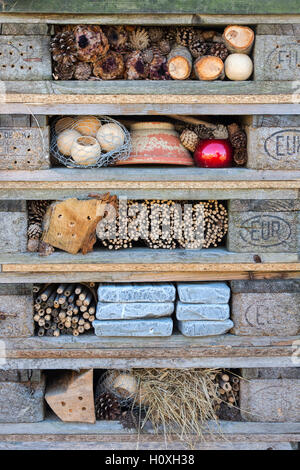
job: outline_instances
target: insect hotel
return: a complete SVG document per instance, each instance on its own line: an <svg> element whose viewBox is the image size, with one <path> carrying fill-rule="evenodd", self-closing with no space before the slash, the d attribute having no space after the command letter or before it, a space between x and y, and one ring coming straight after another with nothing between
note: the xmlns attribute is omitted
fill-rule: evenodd
<svg viewBox="0 0 300 470"><path fill-rule="evenodd" d="M300 113L299 94L300 72L300 18L297 1L249 2L161 2L160 12L148 2L124 0L121 5L88 1L58 2L3 2L0 19L0 449L209 449L290 450L298 448L300 437Z"/></svg>

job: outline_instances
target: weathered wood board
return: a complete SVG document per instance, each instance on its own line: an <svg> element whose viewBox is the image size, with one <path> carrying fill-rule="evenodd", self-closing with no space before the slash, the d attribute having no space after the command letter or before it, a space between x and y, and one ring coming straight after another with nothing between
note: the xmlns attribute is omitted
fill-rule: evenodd
<svg viewBox="0 0 300 470"><path fill-rule="evenodd" d="M264 127L256 128L246 127L248 147L248 156L247 167L254 169L287 170L300 169L300 126L298 127L285 127L287 128L277 127L273 128L269 127Z"/></svg>
<svg viewBox="0 0 300 470"><path fill-rule="evenodd" d="M50 80L52 76L50 49L49 51L50 38L45 36L26 36L0 35L0 47L1 51L0 60L0 80L4 81L9 80Z"/></svg>
<svg viewBox="0 0 300 470"><path fill-rule="evenodd" d="M285 80L296 81L300 79L300 67L299 63L300 47L300 33L294 36L258 35L256 37L254 51L254 80ZM295 94L299 93L299 84L295 83Z"/></svg>
<svg viewBox="0 0 300 470"><path fill-rule="evenodd" d="M150 0L124 0L120 3L108 3L102 0L98 2L91 0L86 0L83 2L79 0L72 1L72 5L68 0L56 1L58 0L49 0L46 4L41 0L17 0L13 2L5 2L3 6L3 12L10 12L39 13L43 12L64 13L111 13L187 13L214 14L273 14L284 14L299 13L298 4L296 0L286 0L283 4L281 0L266 0L263 2L256 0L249 1L243 0L203 0L200 5L197 0L186 0L186 2L165 0L159 0L154 3Z"/></svg>
<svg viewBox="0 0 300 470"><path fill-rule="evenodd" d="M295 253L299 252L299 239L300 221L299 217L300 201L253 201L241 200L239 201L230 201L229 206L229 226L227 242L227 246L230 251L239 252L251 252L256 251L265 253L288 252Z"/></svg>

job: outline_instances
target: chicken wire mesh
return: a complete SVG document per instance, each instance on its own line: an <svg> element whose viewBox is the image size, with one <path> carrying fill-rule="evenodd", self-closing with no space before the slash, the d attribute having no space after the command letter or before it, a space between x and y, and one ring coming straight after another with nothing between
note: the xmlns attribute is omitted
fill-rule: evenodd
<svg viewBox="0 0 300 470"><path fill-rule="evenodd" d="M82 116L63 116L54 120L51 126L50 137L50 151L53 158L65 166L71 168L91 168L104 167L112 165L118 161L123 161L129 158L131 151L131 137L129 132L123 124L107 116L96 116L88 117L84 122ZM74 160L74 156L71 155L71 149L68 140L66 143L67 150L63 154L59 147L58 142L58 137L65 131L78 131L78 121L81 120L80 131L79 133L81 140L85 140L86 147L80 149L81 155L85 150L87 155L91 150L93 144L95 149L100 147L100 154L89 159L83 157L81 162ZM105 137L106 141L110 143L112 147L116 147L112 150L108 151L103 150L100 143L93 132L93 127L95 118L100 121L99 129L108 124L113 124L114 126L110 128L110 132L106 132ZM119 141L122 141L121 145L117 147ZM56 127L59 126L59 133Z"/></svg>
<svg viewBox="0 0 300 470"><path fill-rule="evenodd" d="M133 404L138 394L139 385L135 379L130 373L130 370L108 370L102 374L97 384L95 392L96 397L103 393L108 392L114 396L122 407L132 407Z"/></svg>

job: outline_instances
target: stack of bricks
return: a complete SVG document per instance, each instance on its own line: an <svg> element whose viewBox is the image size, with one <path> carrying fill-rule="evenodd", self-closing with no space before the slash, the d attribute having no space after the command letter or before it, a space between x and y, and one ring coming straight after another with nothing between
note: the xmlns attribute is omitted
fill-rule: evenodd
<svg viewBox="0 0 300 470"><path fill-rule="evenodd" d="M173 328L173 321L170 317L174 310L174 304L176 292L175 286L170 283L136 284L103 284L98 287L98 302L96 314L97 319L93 323L96 336L129 336L141 337L171 336Z"/></svg>
<svg viewBox="0 0 300 470"><path fill-rule="evenodd" d="M179 299L176 306L176 315L178 328L181 333L186 336L211 336L224 334L233 327L233 322L229 319L230 313L229 303L230 295L230 289L225 282L202 282L200 283L177 283L177 290Z"/></svg>

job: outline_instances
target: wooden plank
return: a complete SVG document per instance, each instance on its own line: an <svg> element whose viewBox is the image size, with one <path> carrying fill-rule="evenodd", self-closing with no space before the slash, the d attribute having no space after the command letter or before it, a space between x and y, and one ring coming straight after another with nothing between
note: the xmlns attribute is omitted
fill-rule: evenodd
<svg viewBox="0 0 300 470"><path fill-rule="evenodd" d="M283 4L281 0L266 0L262 2L258 0L202 0L201 4L196 0L187 0L183 3L178 0L174 1L166 0L158 0L154 3L150 0L124 0L117 2L108 3L102 0L96 3L92 0L72 0L72 6L68 0L50 0L46 3L42 0L15 0L17 1L4 3L3 8L3 12L20 12L33 13L37 12L58 13L70 13L74 14L79 13L140 13L191 13L214 14L287 14L299 14L299 6L297 0L286 0Z"/></svg>
<svg viewBox="0 0 300 470"><path fill-rule="evenodd" d="M118 250L97 249L84 255L80 254L74 255L58 250L48 257L41 257L37 253L23 252L15 253L13 257L8 253L0 253L0 260L2 267L2 272L48 272L54 269L58 272L66 272L70 269L74 272L78 271L85 272L128 272L132 271L147 272L168 272L172 271L176 272L209 271L220 272L229 271L237 272L244 271L262 272L283 271L299 271L298 253L266 253L257 251L248 253L237 253L231 252L222 247L198 250L180 249L171 250L143 248L137 248ZM261 262L256 264L253 258L255 254L260 254Z"/></svg>
<svg viewBox="0 0 300 470"><path fill-rule="evenodd" d="M154 282L198 281L243 280L270 279L294 279L300 278L300 271L284 271L262 272L242 271L230 272L226 271L220 272L201 272L197 271L193 272L166 272L162 271L158 273L153 272L150 267L148 272L72 272L63 272L31 273L27 272L23 273L16 272L12 273L0 273L0 282L4 285L7 283L15 283L26 282L39 283L56 282L60 283L65 282Z"/></svg>
<svg viewBox="0 0 300 470"><path fill-rule="evenodd" d="M300 15L280 14L261 14L255 13L254 15L248 14L230 14L230 12L222 14L204 14L202 11L201 14L178 14L174 13L166 14L160 13L157 15L143 13L138 15L121 12L117 14L100 14L97 12L92 14L84 13L80 14L68 13L43 13L39 12L29 13L0 12L0 26L7 23L46 24L77 24L126 25L143 25L175 25L224 26L231 24L260 25L284 25L300 23Z"/></svg>
<svg viewBox="0 0 300 470"><path fill-rule="evenodd" d="M264 104L253 104L249 103L245 104L229 104L223 103L217 104L201 104L201 100L194 104L182 104L178 102L171 104L138 104L116 104L112 103L113 99L109 102L104 104L88 104L84 103L74 104L58 104L49 102L49 104L32 103L29 96L27 103L7 103L3 106L0 102L0 114L15 113L13 114L22 113L57 115L71 114L76 115L84 114L107 115L171 115L177 114L188 115L215 115L220 116L220 104L222 105L222 115L239 115L276 114L287 115L300 113L300 105L296 103L294 104L277 103ZM96 96L94 101L99 101Z"/></svg>
<svg viewBox="0 0 300 470"><path fill-rule="evenodd" d="M122 358L118 357L112 358L87 358L83 359L78 356L76 359L72 358L52 359L54 358L32 359L27 358L21 359L3 358L3 362L0 365L0 369L4 370L13 369L41 369L45 370L68 369L73 370L94 368L101 369L109 369L148 368L192 368L196 367L213 368L238 368L242 367L246 368L265 367L292 367L291 354L285 357L281 355L270 357L263 357L259 356L245 357L215 357L184 358L180 357L173 358L165 358L161 356L158 358L148 357L140 358Z"/></svg>
<svg viewBox="0 0 300 470"><path fill-rule="evenodd" d="M296 83L289 81L211 81L189 80L156 81L146 80L77 81L72 80L66 81L36 80L33 89L31 81L19 81L6 81L6 103L21 103L58 104L76 103L89 104L121 103L144 104L166 103L207 104L213 103L224 104L228 103L235 104L258 104L267 103L271 104L290 103L296 103L294 94L298 87Z"/></svg>

